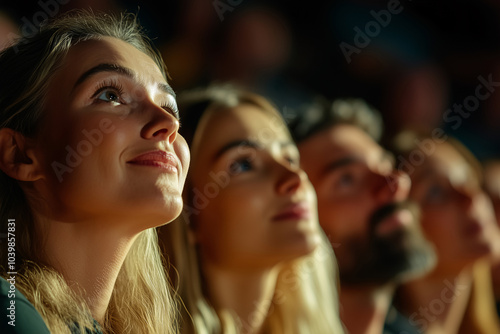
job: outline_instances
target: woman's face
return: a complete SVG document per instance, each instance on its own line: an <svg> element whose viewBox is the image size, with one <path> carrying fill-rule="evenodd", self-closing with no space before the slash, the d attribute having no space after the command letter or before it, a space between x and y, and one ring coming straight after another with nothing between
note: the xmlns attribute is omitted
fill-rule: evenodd
<svg viewBox="0 0 500 334"><path fill-rule="evenodd" d="M500 227L500 161L492 161L486 164L484 168L484 182L485 188L493 203L496 217L497 223Z"/></svg>
<svg viewBox="0 0 500 334"><path fill-rule="evenodd" d="M300 169L298 150L288 135L281 120L275 115L249 104L243 104L234 108L222 111L208 112L201 121L193 141L192 150L193 163L190 172L193 199L191 211L195 238L200 248L201 257L213 265L224 267L247 269L274 265L282 261L296 258L312 251L320 242L319 226L317 218L315 193L305 173Z"/></svg>
<svg viewBox="0 0 500 334"><path fill-rule="evenodd" d="M450 145L445 143L437 145L434 153L427 157L424 163L411 175L413 185L409 196L420 204L422 209L422 227L427 237L436 247L438 258L438 270L455 270L460 269L478 259L491 253L492 247L491 235L496 233L493 212L491 204L481 189L477 175L463 156Z"/></svg>
<svg viewBox="0 0 500 334"><path fill-rule="evenodd" d="M42 162L43 178L35 183L34 188L45 201L45 205L38 208L41 213L52 219L68 222L90 221L97 222L101 219L113 220L127 228L131 227L126 221L142 221L141 229L170 221L178 215L182 208L182 191L189 162L189 153L185 140L177 133L179 124L174 93L163 77L159 68L152 59L129 44L114 38L106 37L101 39L82 42L72 47L49 84L49 89L46 100L44 117L37 137L37 158Z"/></svg>

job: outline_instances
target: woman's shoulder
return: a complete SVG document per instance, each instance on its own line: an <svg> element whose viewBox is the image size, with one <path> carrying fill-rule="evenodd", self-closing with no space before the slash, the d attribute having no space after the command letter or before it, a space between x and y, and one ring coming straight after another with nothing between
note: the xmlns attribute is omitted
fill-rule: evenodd
<svg viewBox="0 0 500 334"><path fill-rule="evenodd" d="M7 277L6 279L0 277L0 333L24 334L41 333L39 334L50 333L42 318L38 312L22 293L17 290L15 286L16 282L16 275Z"/></svg>

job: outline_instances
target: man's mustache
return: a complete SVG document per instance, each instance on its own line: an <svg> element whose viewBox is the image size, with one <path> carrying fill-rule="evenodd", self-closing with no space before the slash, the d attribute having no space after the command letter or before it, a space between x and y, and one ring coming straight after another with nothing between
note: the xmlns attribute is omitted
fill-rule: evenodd
<svg viewBox="0 0 500 334"><path fill-rule="evenodd" d="M408 201L396 202L390 203L379 208L373 213L370 219L369 224L370 232L373 232L380 223L386 218L398 211L406 209L410 211L414 216L417 221L419 220L420 216L420 211L418 206L415 202L407 200Z"/></svg>

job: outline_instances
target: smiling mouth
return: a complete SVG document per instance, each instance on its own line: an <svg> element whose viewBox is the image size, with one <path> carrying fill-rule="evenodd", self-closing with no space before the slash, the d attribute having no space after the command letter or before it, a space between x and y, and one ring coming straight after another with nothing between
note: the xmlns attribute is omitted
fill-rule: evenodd
<svg viewBox="0 0 500 334"><path fill-rule="evenodd" d="M127 162L128 163L133 165L157 168L170 173L178 173L177 164L178 166L176 157L173 154L158 150L157 151L149 152L142 154Z"/></svg>

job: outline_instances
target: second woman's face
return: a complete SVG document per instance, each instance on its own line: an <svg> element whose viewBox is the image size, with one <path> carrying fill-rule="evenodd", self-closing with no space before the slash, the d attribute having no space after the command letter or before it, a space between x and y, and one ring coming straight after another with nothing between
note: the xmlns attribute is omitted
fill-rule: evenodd
<svg viewBox="0 0 500 334"><path fill-rule="evenodd" d="M439 259L438 269L459 269L491 253L492 249L492 241L489 237L496 234L493 211L492 207L485 194L481 189L478 178L468 162L450 144L438 144L433 154L427 157L425 161L412 175L412 186L410 197L415 200L421 205L422 213L422 227L429 240L435 245Z"/></svg>
<svg viewBox="0 0 500 334"><path fill-rule="evenodd" d="M38 144L37 155L42 164L44 177L35 183L35 188L45 199L49 210L42 213L50 218L67 222L114 220L124 228L129 229L128 221L141 221L152 226L173 220L182 210L182 191L189 163L189 151L183 138L177 133L179 125L176 103L173 91L163 77L159 68L151 58L131 45L115 38L107 38L82 42L72 47L50 82L41 129L36 138Z"/></svg>
<svg viewBox="0 0 500 334"><path fill-rule="evenodd" d="M246 269L272 265L310 253L320 242L319 226L317 218L315 193L305 173L300 169L298 150L287 134L281 120L277 117L252 105L243 105L223 111L215 111L207 114L200 124L193 141L192 150L192 167L190 173L192 196L191 218L194 223L194 234L204 260L219 266L241 267Z"/></svg>

